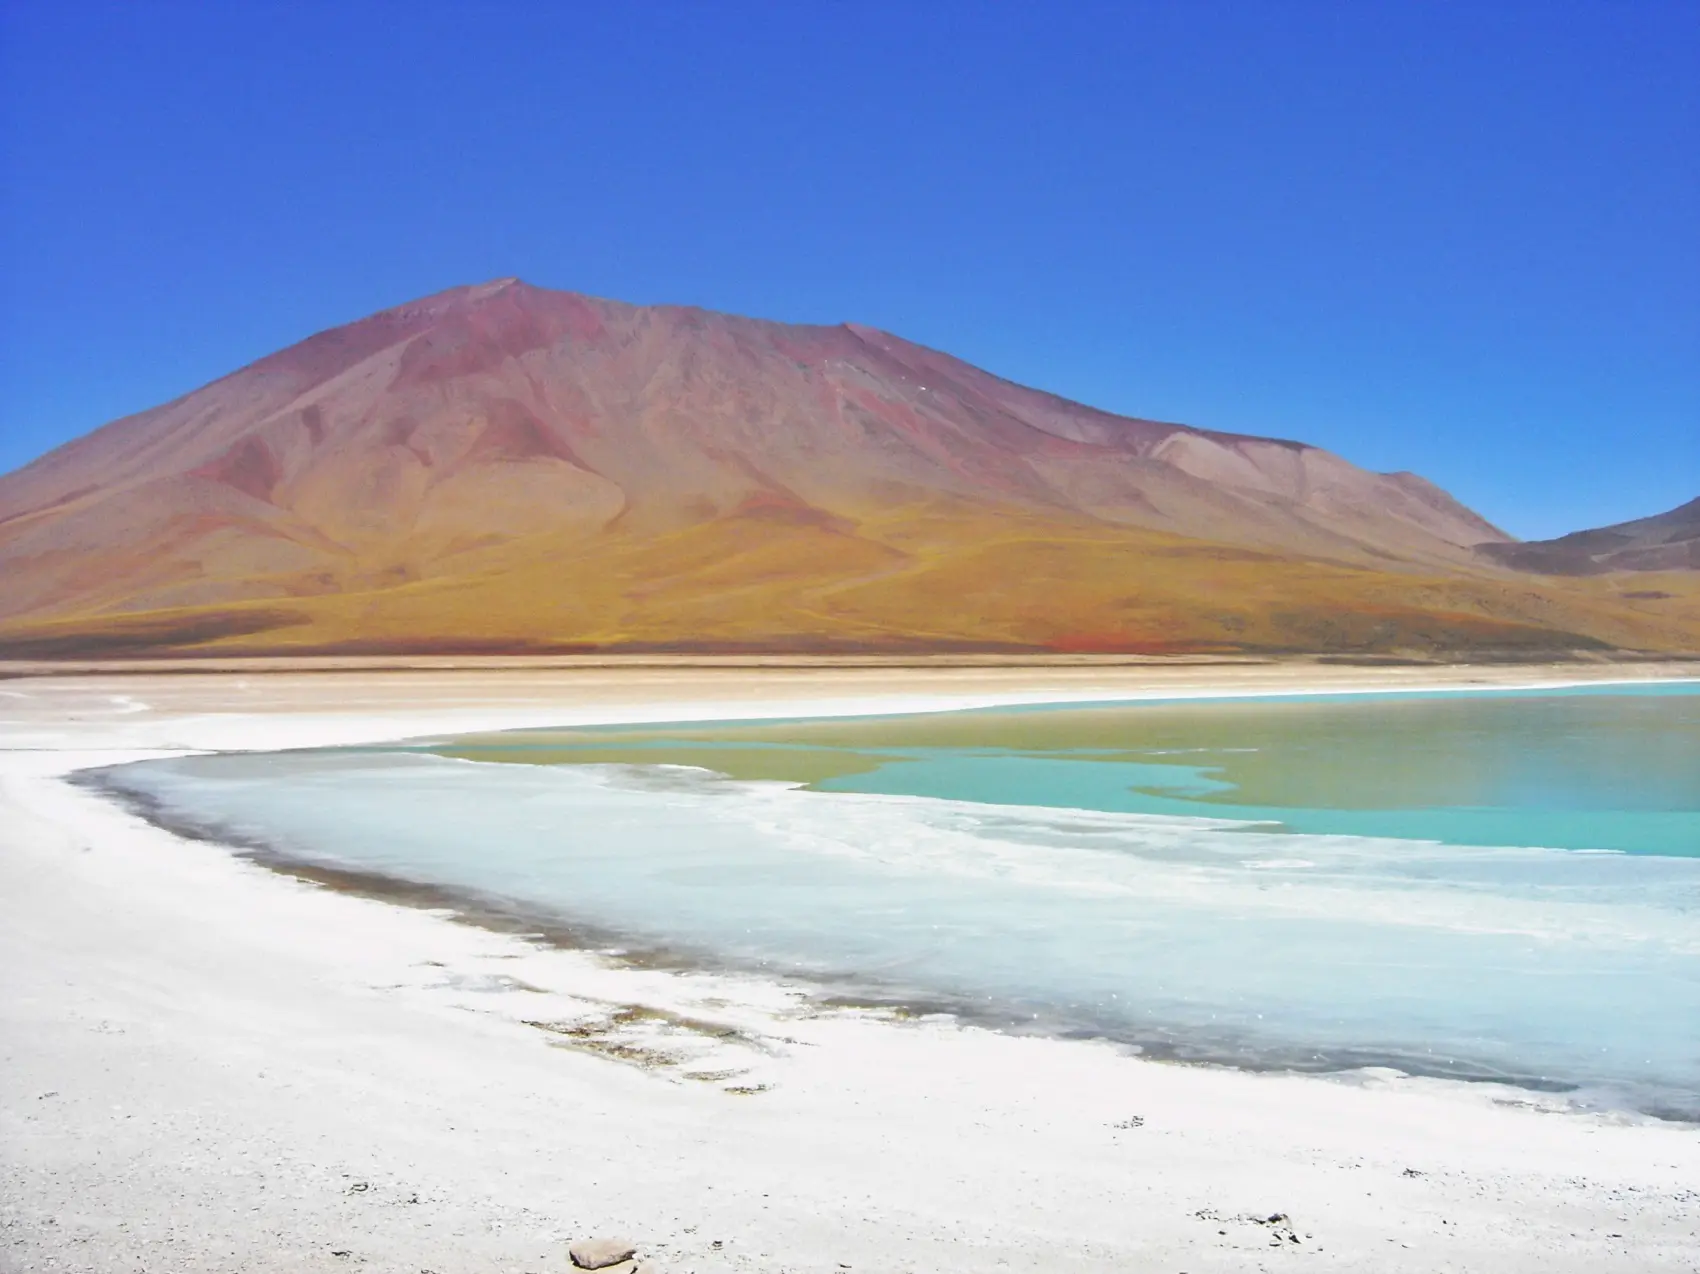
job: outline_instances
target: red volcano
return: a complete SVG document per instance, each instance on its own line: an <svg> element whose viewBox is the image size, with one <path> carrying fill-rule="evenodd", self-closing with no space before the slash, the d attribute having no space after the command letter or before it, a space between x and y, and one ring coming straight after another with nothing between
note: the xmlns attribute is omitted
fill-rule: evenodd
<svg viewBox="0 0 1700 1274"><path fill-rule="evenodd" d="M312 337L169 404L111 424L0 480L0 637L29 643L266 649L426 646L1072 647L1162 649L1203 646L1353 648L1566 642L1578 631L1616 641L1639 620L1583 618L1538 585L1510 590L1470 547L1507 537L1420 477L1368 473L1316 447L1112 415L1008 382L951 357L868 328L793 326L676 307L637 307L505 280L451 290Z"/></svg>

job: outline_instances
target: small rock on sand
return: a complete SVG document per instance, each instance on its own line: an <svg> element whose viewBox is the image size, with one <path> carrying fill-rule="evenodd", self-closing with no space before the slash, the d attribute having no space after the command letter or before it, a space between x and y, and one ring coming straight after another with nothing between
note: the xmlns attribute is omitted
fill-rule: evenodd
<svg viewBox="0 0 1700 1274"><path fill-rule="evenodd" d="M636 1243L620 1238L590 1238L574 1241L568 1249L569 1256L576 1267L589 1270L600 1270L630 1262L635 1254Z"/></svg>

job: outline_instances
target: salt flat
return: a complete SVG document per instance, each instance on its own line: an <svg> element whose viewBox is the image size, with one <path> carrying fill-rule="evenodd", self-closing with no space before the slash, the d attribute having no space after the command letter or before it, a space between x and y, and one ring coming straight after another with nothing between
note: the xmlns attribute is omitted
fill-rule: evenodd
<svg viewBox="0 0 1700 1274"><path fill-rule="evenodd" d="M565 1242L586 1233L627 1232L671 1270L1058 1269L1647 1270L1700 1268L1700 1134L1688 1126L1556 1112L1556 1102L1510 1090L1374 1074L1324 1079L1157 1064L1097 1044L1006 1036L942 1020L825 1009L801 988L749 978L633 968L290 878L156 828L63 780L79 767L202 749L266 749L509 726L866 711L1194 693L1515 684L1686 674L1657 665L1502 669L1308 666L703 667L680 662L639 667L94 675L0 681L0 1261L17 1270L538 1270L566 1268Z"/></svg>

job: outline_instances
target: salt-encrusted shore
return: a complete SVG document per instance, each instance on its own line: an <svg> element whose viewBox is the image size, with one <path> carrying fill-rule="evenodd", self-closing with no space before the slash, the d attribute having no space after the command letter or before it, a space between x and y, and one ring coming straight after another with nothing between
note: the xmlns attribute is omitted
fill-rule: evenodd
<svg viewBox="0 0 1700 1274"><path fill-rule="evenodd" d="M793 1270L1615 1270L1700 1269L1700 1129L1560 1111L1560 1099L1378 1073L1325 1079L1153 1064L1102 1045L1006 1036L941 1020L822 1010L806 990L748 978L636 969L295 880L154 827L65 779L78 768L191 750L307 746L510 726L866 711L1160 695L1519 684L1694 674L1685 667L1451 668L1220 667L706 668L684 665L637 668L95 676L0 681L0 1262L5 1270L545 1271L567 1269L566 1242L589 1233L629 1233L669 1270Z"/></svg>

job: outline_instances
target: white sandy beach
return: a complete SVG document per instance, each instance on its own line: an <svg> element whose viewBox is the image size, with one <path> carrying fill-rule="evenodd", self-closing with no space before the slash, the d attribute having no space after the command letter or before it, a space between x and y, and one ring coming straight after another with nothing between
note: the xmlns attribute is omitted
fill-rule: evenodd
<svg viewBox="0 0 1700 1274"><path fill-rule="evenodd" d="M1160 695L1519 684L1695 675L1692 666L1459 669L1294 666L715 668L680 667L84 675L0 680L0 1269L26 1271L539 1271L568 1269L568 1239L623 1232L668 1270L1148 1270L1627 1271L1700 1269L1700 1129L1564 1110L1556 1097L1378 1073L1326 1079L1145 1062L1107 1045L1013 1037L950 1022L818 1009L803 989L739 977L636 969L275 874L213 845L171 836L64 779L78 768L195 750L266 749L528 725L876 711Z"/></svg>

